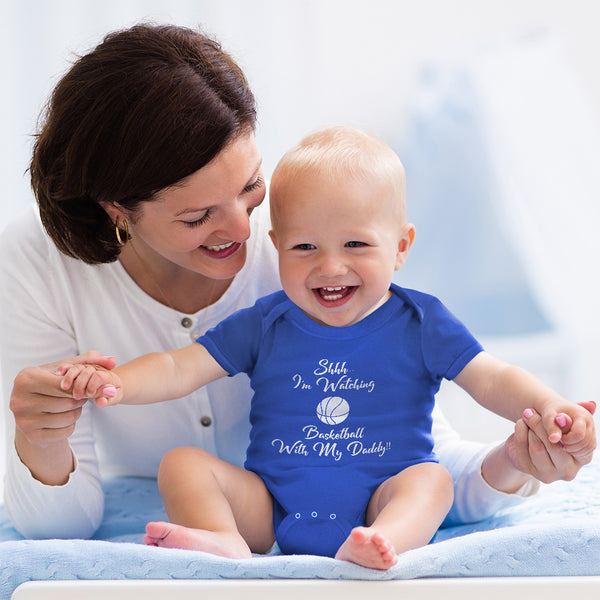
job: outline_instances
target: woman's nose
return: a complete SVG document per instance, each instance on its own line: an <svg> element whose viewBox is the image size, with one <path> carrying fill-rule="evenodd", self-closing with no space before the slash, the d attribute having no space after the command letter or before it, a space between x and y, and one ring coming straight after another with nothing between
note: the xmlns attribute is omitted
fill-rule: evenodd
<svg viewBox="0 0 600 600"><path fill-rule="evenodd" d="M250 236L250 226L249 217L252 209L244 202L240 201L230 210L223 214L223 221L220 225L220 229L217 233L225 239L230 239L239 242L245 242Z"/></svg>

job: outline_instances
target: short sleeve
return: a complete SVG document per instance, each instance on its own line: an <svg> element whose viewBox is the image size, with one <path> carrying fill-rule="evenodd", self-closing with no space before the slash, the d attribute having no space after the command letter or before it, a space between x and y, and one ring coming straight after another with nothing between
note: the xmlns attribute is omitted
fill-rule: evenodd
<svg viewBox="0 0 600 600"><path fill-rule="evenodd" d="M426 366L434 378L439 379L445 378L450 380L454 379L470 361L483 350L481 344L477 341L460 320L455 317L437 298L429 297L423 315L422 341L423 355Z"/></svg>
<svg viewBox="0 0 600 600"><path fill-rule="evenodd" d="M206 332L203 336L199 337L196 341L205 347L211 355L230 376L243 372L251 376L257 357L263 330L263 324L264 320L259 305L255 304L254 306L237 311Z"/></svg>

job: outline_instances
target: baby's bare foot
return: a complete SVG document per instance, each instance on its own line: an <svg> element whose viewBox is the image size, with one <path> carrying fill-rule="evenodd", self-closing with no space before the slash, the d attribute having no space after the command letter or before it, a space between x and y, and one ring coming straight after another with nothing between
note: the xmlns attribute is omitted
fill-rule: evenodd
<svg viewBox="0 0 600 600"><path fill-rule="evenodd" d="M353 529L349 536L337 552L335 558L352 562L364 567L377 569L386 570L396 564L397 560L397 555L392 545L384 536L370 528L364 527L358 527Z"/></svg>
<svg viewBox="0 0 600 600"><path fill-rule="evenodd" d="M251 558L251 551L242 537L236 533L210 531L190 528L166 522L149 522L146 527L146 534L143 539L145 544L159 547L197 550L229 558Z"/></svg>

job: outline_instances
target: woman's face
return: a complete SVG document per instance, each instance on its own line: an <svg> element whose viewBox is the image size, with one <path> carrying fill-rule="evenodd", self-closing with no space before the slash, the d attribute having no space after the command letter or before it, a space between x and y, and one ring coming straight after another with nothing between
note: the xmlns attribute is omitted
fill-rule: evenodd
<svg viewBox="0 0 600 600"><path fill-rule="evenodd" d="M246 240L250 237L249 215L265 198L265 184L262 169L262 162L253 133L241 136L229 145L208 164L183 180L178 185L158 192L156 200L142 204L133 221L129 218L129 228L136 251L143 255L144 260L154 265L168 266L163 262L195 272L209 278L223 280L232 278L240 271L246 260Z"/></svg>

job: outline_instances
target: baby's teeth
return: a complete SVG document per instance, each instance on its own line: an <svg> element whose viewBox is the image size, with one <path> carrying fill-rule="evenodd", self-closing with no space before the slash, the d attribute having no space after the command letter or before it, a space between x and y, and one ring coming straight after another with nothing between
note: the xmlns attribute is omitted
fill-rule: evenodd
<svg viewBox="0 0 600 600"><path fill-rule="evenodd" d="M330 301L334 301L343 297L343 294L334 292L339 292L345 289L345 286L339 286L337 287L327 287L321 288L326 292L330 292L329 296L328 294L323 294L323 299Z"/></svg>

